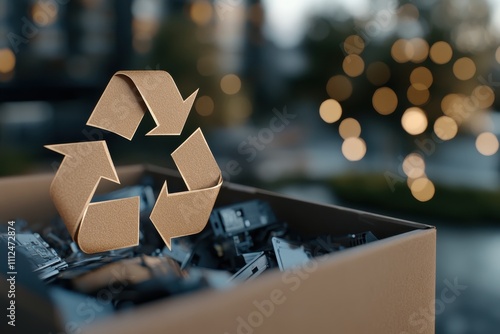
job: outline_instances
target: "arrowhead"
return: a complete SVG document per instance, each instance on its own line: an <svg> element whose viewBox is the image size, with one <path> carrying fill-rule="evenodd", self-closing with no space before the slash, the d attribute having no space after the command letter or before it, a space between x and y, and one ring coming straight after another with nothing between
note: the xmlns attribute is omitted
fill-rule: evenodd
<svg viewBox="0 0 500 334"><path fill-rule="evenodd" d="M54 203L70 234L74 240L81 220L101 178L105 178L116 183L120 183L111 159L106 143L103 141L96 141L94 142L86 142L55 145L48 145L47 148L65 156L50 186L50 194Z"/></svg>
<svg viewBox="0 0 500 334"><path fill-rule="evenodd" d="M66 156L63 161L70 157L71 160L71 166L75 166L75 164L89 165L93 169L95 174L101 177L117 183L120 183L107 146L106 141L96 141L92 142L87 142L73 143L50 145L46 145L43 147ZM74 175L74 177L79 177L78 175Z"/></svg>
<svg viewBox="0 0 500 334"><path fill-rule="evenodd" d="M184 100L170 101L170 102L167 108L171 109L172 111L165 113L162 117L152 111L152 115L157 125L156 127L146 134L147 136L160 135L180 135L184 126L196 97L199 90L194 91L189 97ZM169 117L165 117L166 114Z"/></svg>
<svg viewBox="0 0 500 334"><path fill-rule="evenodd" d="M171 239L173 238L195 234L201 232L208 222L209 217L220 189L220 184L214 187L206 189L175 193L169 194L167 188L166 182L165 182L150 216L151 221L161 236L168 248L171 249Z"/></svg>

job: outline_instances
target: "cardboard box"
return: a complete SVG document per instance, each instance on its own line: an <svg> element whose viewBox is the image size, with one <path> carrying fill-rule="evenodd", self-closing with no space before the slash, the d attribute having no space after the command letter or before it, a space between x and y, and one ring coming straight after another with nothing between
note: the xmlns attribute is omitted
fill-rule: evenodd
<svg viewBox="0 0 500 334"><path fill-rule="evenodd" d="M326 233L340 235L370 230L381 240L322 257L295 271L285 272L269 270L257 279L223 291L204 291L151 303L87 325L82 330L86 333L229 333L408 333L434 333L435 269L436 231L434 227L330 205L317 204L289 198L270 192L226 182L222 187L216 206L252 199L261 199L269 202L278 216L305 234ZM57 214L48 194L53 174L0 178L0 221L21 217L33 224L46 224ZM177 192L185 187L175 172L153 166L129 166L117 168L121 186L102 180L97 192L105 192L136 183L145 174L152 176L159 185L167 178L170 189Z"/></svg>

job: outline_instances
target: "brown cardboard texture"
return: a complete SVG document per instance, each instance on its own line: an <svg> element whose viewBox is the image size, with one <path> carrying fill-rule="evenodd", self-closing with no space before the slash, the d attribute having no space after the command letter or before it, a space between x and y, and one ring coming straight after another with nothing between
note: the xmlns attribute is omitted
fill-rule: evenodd
<svg viewBox="0 0 500 334"><path fill-rule="evenodd" d="M418 315L422 308L434 315L435 287L436 229L429 226L335 206L318 204L292 199L274 193L225 182L217 198L216 206L252 199L261 199L269 202L278 217L287 221L291 226L305 234L330 233L339 235L370 230L381 240L321 257L294 271L269 270L254 280L223 291L204 291L151 303L87 325L83 328L83 333L229 333L382 333L434 333L434 318ZM32 224L46 224L57 214L48 196L53 174L0 178L0 216L2 223L20 216ZM177 173L155 166L129 166L116 169L121 185L106 181L100 183L96 193L101 193L136 183L144 173L153 176L160 188L166 179L172 192L186 187Z"/></svg>
<svg viewBox="0 0 500 334"><path fill-rule="evenodd" d="M94 253L136 246L139 240L139 198L129 198L99 203L90 203L96 189L102 178L120 183L105 141L50 145L45 147L65 156L60 168L56 174L50 188L50 195L72 238L85 253ZM149 71L118 71L111 79L86 124L113 132L129 140L133 137L146 111L150 112L157 126L146 135L179 135L182 131L197 93L196 91L184 101L171 75L165 71L151 70ZM205 227L222 183L222 174L199 127L172 155L184 181L189 189L185 192L169 193L167 184L164 183L159 197L152 211L150 218L169 250L171 246L171 238L198 233ZM187 215L184 207L193 207L192 203L204 203L202 207L198 207Z"/></svg>

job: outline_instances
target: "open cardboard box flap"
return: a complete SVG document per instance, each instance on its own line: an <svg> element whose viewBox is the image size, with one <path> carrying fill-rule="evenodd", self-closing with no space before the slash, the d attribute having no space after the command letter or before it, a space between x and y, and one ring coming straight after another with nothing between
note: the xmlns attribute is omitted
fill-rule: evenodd
<svg viewBox="0 0 500 334"><path fill-rule="evenodd" d="M224 183L215 206L251 199L261 199L269 202L279 218L305 234L328 233L339 235L370 230L381 240L321 257L300 269L283 273L276 270L267 271L257 279L223 291L206 291L159 301L124 312L84 327L85 333L235 333L410 333L434 333L434 317L422 317L419 312L423 309L432 315L435 289L436 229L429 226L330 205L317 204L288 198L274 193L229 183ZM2 222L21 217L32 224L46 224L57 214L48 194L53 174L0 178L0 217ZM186 189L176 172L154 166L135 165L117 168L121 185L102 180L98 188L98 194L136 183L146 174L160 184L167 179L169 188L173 192Z"/></svg>

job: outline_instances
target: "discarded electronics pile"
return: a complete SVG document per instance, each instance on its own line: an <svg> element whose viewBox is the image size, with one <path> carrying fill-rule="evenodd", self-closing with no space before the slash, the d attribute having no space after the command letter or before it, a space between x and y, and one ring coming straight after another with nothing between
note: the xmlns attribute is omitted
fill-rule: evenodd
<svg viewBox="0 0 500 334"><path fill-rule="evenodd" d="M376 236L371 232L343 235L320 235L304 238L277 217L268 203L260 200L252 200L214 208L206 228L199 234L172 239L172 248L168 249L148 218L154 203L155 194L152 186L147 181L142 185L133 186L100 196L95 196L94 201L101 201L133 196L141 196L141 217L140 244L135 247L94 254L84 254L71 238L61 218L55 218L49 226L35 232L19 219L16 225L16 250L30 262L33 272L49 286L85 298L105 293L110 302L110 312L128 308L154 300L206 288L226 288L244 281L252 280L267 270L275 268L284 271L303 265L312 258L377 240ZM2 231L0 241L6 242L8 234Z"/></svg>

